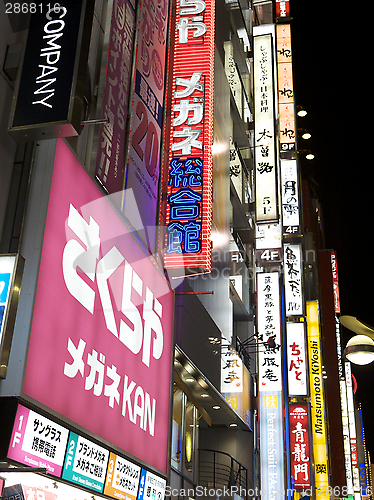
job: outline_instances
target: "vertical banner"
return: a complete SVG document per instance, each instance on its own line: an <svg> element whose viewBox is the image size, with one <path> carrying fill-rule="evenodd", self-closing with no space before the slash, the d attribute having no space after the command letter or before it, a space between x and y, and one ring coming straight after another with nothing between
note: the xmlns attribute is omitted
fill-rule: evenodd
<svg viewBox="0 0 374 500"><path fill-rule="evenodd" d="M284 247L284 268L285 290L285 307L287 316L301 316L304 310L303 303L302 276L302 253L300 244L293 245L285 244Z"/></svg>
<svg viewBox="0 0 374 500"><path fill-rule="evenodd" d="M309 488L311 485L310 468L311 460L309 446L309 438L308 411L307 404L303 403L298 403L294 404L289 404L290 436L291 458L291 471L293 482L295 488Z"/></svg>
<svg viewBox="0 0 374 500"><path fill-rule="evenodd" d="M172 93L168 181L166 216L166 235L165 268L189 268L192 272L209 272L211 268L211 257L212 179L213 108L214 56L215 15L215 2L211 0L204 1L196 0L185 2L177 1L173 73L171 81Z"/></svg>
<svg viewBox="0 0 374 500"><path fill-rule="evenodd" d="M345 375L346 381L347 399L348 413L349 431L350 439L351 459L353 480L354 494L355 500L360 500L361 496L360 491L359 469L358 464L357 448L356 425L354 406L353 391L352 382L351 363L347 361L345 364Z"/></svg>
<svg viewBox="0 0 374 500"><path fill-rule="evenodd" d="M287 351L288 383L289 397L298 396L305 396L308 394L307 379L306 356L305 336L304 329L304 323L292 323L288 322L286 325L287 337Z"/></svg>
<svg viewBox="0 0 374 500"><path fill-rule="evenodd" d="M342 419L343 434L344 446L345 464L347 484L347 494L353 496L354 492L353 481L352 465L351 452L350 435L349 420L348 410L347 389L345 378L340 380L341 407Z"/></svg>
<svg viewBox="0 0 374 500"><path fill-rule="evenodd" d="M282 367L281 344L280 302L279 275L278 271L273 273L261 273L257 274L258 319L258 333L263 339L264 345L260 345L259 358L259 391L282 391Z"/></svg>
<svg viewBox="0 0 374 500"><path fill-rule="evenodd" d="M283 414L282 391L269 392L260 392L260 457L261 479L261 500L273 500L283 498L285 494L284 483L284 454L283 431Z"/></svg>
<svg viewBox="0 0 374 500"><path fill-rule="evenodd" d="M314 469L315 485L319 500L326 500L330 498L329 489L327 455L327 447L328 445L326 433L324 397L321 356L319 316L319 310L318 301L307 301L307 327L308 339L309 361L310 384L311 404L313 445L314 455Z"/></svg>
<svg viewBox="0 0 374 500"><path fill-rule="evenodd" d="M142 221L144 227L156 227L157 218L160 169L162 136L161 138L165 90L166 44L169 0L140 0L138 8L140 15L138 30L137 55L135 77L135 91L133 96L131 114L131 142L125 182L125 189L132 189ZM153 253L155 249L154 233L151 229L148 237L149 241L143 241ZM126 210L126 197L124 202ZM127 210L126 214L132 212Z"/></svg>
<svg viewBox="0 0 374 500"><path fill-rule="evenodd" d="M277 32L277 55L278 77L279 122L280 138L280 147L281 151L294 151L296 146L295 122L293 81L292 64L291 35L291 29L289 24L279 24L276 26Z"/></svg>
<svg viewBox="0 0 374 500"><path fill-rule="evenodd" d="M275 146L274 101L273 63L272 44L272 37L270 34L254 36L254 98L255 120L255 174L256 196L256 222L270 222L278 219L277 200L276 163Z"/></svg>
<svg viewBox="0 0 374 500"><path fill-rule="evenodd" d="M104 95L102 117L109 121L101 126L99 137L96 176L108 192L113 193L121 190L123 181L123 168L129 94L131 75L135 21L135 9L134 0L114 0L107 61L105 90Z"/></svg>
<svg viewBox="0 0 374 500"><path fill-rule="evenodd" d="M297 164L297 160L281 159L281 197L282 209L283 231L284 234L298 234L300 231L300 220L299 197L299 188Z"/></svg>
<svg viewBox="0 0 374 500"><path fill-rule="evenodd" d="M337 260L337 256L335 251L331 252L331 260L333 279L333 283L334 303L335 313L340 315L340 301L339 286L338 273Z"/></svg>

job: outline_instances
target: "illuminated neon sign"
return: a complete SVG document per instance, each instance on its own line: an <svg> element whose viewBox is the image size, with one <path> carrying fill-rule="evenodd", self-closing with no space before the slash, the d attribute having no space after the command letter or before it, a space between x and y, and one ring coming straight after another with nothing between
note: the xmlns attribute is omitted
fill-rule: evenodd
<svg viewBox="0 0 374 500"><path fill-rule="evenodd" d="M209 272L211 268L211 247L210 234L211 230L212 178L213 107L214 49L214 1L180 0L177 8L175 30L174 63L171 84L172 97L171 102L172 114L170 132L169 165L167 185L165 268L188 268L190 273Z"/></svg>

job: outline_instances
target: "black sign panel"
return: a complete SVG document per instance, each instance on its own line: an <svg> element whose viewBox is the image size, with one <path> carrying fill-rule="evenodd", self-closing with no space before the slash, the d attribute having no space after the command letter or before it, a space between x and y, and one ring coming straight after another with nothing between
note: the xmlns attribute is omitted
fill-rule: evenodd
<svg viewBox="0 0 374 500"><path fill-rule="evenodd" d="M15 140L22 142L32 140L78 135L83 111L83 96L87 67L88 54L93 13L94 0L67 0L57 3L43 3L44 9L40 8L31 17L28 39L25 51L22 71L15 94L9 131Z"/></svg>

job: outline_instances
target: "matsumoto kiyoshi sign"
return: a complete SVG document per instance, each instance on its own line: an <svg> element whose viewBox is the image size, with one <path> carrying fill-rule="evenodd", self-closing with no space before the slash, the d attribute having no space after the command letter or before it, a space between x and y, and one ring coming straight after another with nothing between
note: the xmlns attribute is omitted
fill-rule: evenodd
<svg viewBox="0 0 374 500"><path fill-rule="evenodd" d="M100 192L63 141L58 139L49 202L23 391L31 397L109 442L164 472L167 466L170 373L172 346L173 293L165 280L136 242L108 201Z"/></svg>
<svg viewBox="0 0 374 500"><path fill-rule="evenodd" d="M60 2L40 3L35 13L31 13L31 20L21 75L14 94L9 132L16 141L22 142L35 140L78 135L82 118L89 45L92 22L94 0L61 0Z"/></svg>

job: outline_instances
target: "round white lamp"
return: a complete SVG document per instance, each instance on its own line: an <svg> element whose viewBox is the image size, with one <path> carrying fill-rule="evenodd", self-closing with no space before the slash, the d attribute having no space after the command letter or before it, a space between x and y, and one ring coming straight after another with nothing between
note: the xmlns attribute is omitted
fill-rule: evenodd
<svg viewBox="0 0 374 500"><path fill-rule="evenodd" d="M346 358L351 362L355 364L361 365L365 365L370 363L374 361L374 341L369 337L365 335L356 335L349 340L344 351Z"/></svg>

